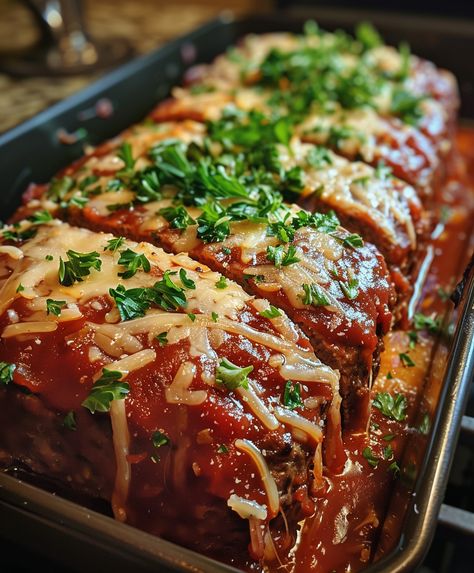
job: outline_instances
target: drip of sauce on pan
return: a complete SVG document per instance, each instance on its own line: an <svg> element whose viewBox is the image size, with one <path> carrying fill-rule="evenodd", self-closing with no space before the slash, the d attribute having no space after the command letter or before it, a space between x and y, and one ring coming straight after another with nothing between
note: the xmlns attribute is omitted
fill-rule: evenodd
<svg viewBox="0 0 474 573"><path fill-rule="evenodd" d="M281 557L285 570L293 573L314 572L352 572L361 570L372 560L387 554L398 540L410 489L416 476L417 463L423 452L432 414L435 410L442 379L447 347L443 339L426 332L417 332L417 343L410 346L410 332L395 331L385 338L385 350L382 354L380 372L374 384L372 398L388 391L393 397L400 393L406 398L406 418L400 422L384 415L380 409L373 408L368 437L364 434L349 434L344 437L348 460L341 475L327 475L328 491L318 502L315 515L304 522L297 544L289 556ZM416 311L428 316L436 314L441 317L452 307L449 296L468 261L474 242L472 231L472 218L474 207L474 129L461 128L457 136L458 154L454 154L448 168L448 178L434 206L440 221L432 236L433 260L420 293ZM408 355L410 362L399 356ZM281 570L279 565L269 570ZM395 501L389 502L393 492Z"/></svg>

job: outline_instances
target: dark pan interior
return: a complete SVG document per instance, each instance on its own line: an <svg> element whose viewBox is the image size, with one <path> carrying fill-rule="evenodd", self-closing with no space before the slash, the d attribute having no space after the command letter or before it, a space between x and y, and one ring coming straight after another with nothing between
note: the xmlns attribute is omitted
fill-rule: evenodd
<svg viewBox="0 0 474 573"><path fill-rule="evenodd" d="M299 31L307 17L315 18L322 27L351 29L360 20L370 20L378 27L389 43L397 44L402 39L410 43L414 52L452 70L460 81L463 101L462 116L474 119L474 92L470 58L464 56L474 52L474 26L468 22L442 20L350 11L312 10L234 20L229 16L216 20L148 55L128 63L72 97L56 105L0 137L0 171L2 178L0 197L0 218L6 220L20 202L22 193L31 182L47 182L57 171L82 154L85 143L96 144L114 135L145 116L157 102L168 94L171 87L179 83L185 69L194 63L210 61L245 34L280 30ZM21 543L43 554L50 554L54 546L57 561L76 571L132 570L225 572L231 569L159 539L155 538L23 483L0 473L0 536ZM455 337L437 421L417 490L417 507L410 507L402 541L397 552L367 570L387 573L410 571L421 558L429 543L446 482L474 361L472 346L474 337L473 316L467 312L474 303L474 280L466 288L466 309ZM113 108L112 116L102 120L93 113L100 99L108 99ZM64 145L57 136L62 131L79 136L77 143Z"/></svg>

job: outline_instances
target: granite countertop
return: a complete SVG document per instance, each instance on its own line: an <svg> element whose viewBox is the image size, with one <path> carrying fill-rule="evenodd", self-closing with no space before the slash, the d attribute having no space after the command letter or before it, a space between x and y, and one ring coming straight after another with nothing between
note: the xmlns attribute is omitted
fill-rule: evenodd
<svg viewBox="0 0 474 573"><path fill-rule="evenodd" d="M87 29L92 38L105 39L113 37L122 37L130 43L137 54L144 54L175 37L185 33L216 16L224 10L231 10L236 14L248 13L257 9L252 0L196 0L192 3L188 0L99 0L84 0ZM99 77L104 72L99 72L71 77L47 77L13 78L0 72L0 132L4 132L49 106L79 90ZM22 48L32 45L38 37L37 27L30 13L19 0L0 0L0 8L2 15L0 22L0 54L12 49ZM269 0L262 0L258 3L258 11L267 10L270 4ZM16 30L13 38L8 30Z"/></svg>

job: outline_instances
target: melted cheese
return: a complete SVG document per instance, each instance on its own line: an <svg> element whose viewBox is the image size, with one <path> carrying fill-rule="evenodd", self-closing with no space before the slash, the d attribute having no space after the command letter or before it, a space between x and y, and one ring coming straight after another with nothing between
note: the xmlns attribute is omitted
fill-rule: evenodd
<svg viewBox="0 0 474 573"><path fill-rule="evenodd" d="M165 389L165 397L168 403L182 403L191 406L201 405L207 398L207 392L203 390L192 391L189 388L196 374L196 366L190 362L184 362L179 368L173 380L172 384Z"/></svg>
<svg viewBox="0 0 474 573"><path fill-rule="evenodd" d="M293 411L278 407L275 410L275 415L278 420L286 425L303 432L313 442L317 444L322 443L323 435L321 428Z"/></svg>
<svg viewBox="0 0 474 573"><path fill-rule="evenodd" d="M227 505L243 519L255 518L262 521L267 519L267 508L253 500L251 500L232 494L227 501Z"/></svg>
<svg viewBox="0 0 474 573"><path fill-rule="evenodd" d="M128 460L130 438L126 414L125 404L125 400L114 400L111 402L110 413L111 421L112 425L114 449L116 461L116 475L113 494L112 495L112 508L116 519L123 522L126 521L127 516L125 508L130 486L131 472L130 464Z"/></svg>
<svg viewBox="0 0 474 573"><path fill-rule="evenodd" d="M236 439L235 444L236 448L248 454L256 466L261 478L268 500L269 517L272 518L278 514L280 505L278 491L275 481L270 472L264 457L260 451L251 441L244 439Z"/></svg>

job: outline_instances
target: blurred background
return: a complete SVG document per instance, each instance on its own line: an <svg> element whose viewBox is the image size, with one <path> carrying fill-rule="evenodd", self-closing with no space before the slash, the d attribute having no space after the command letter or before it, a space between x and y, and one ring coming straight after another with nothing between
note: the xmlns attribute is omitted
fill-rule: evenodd
<svg viewBox="0 0 474 573"><path fill-rule="evenodd" d="M112 68L132 56L146 53L227 10L239 15L251 12L269 12L275 10L295 10L298 6L363 9L375 9L379 11L408 11L442 16L474 17L474 1L447 0L320 0L200 0L0 0L0 133L9 129L57 101L65 98L94 80L107 68ZM82 49L90 61L98 57L98 65L80 66L69 65L69 76L53 75L40 64L47 57L54 58L58 54L46 54L48 42L75 50ZM92 45L84 46L91 39Z"/></svg>

